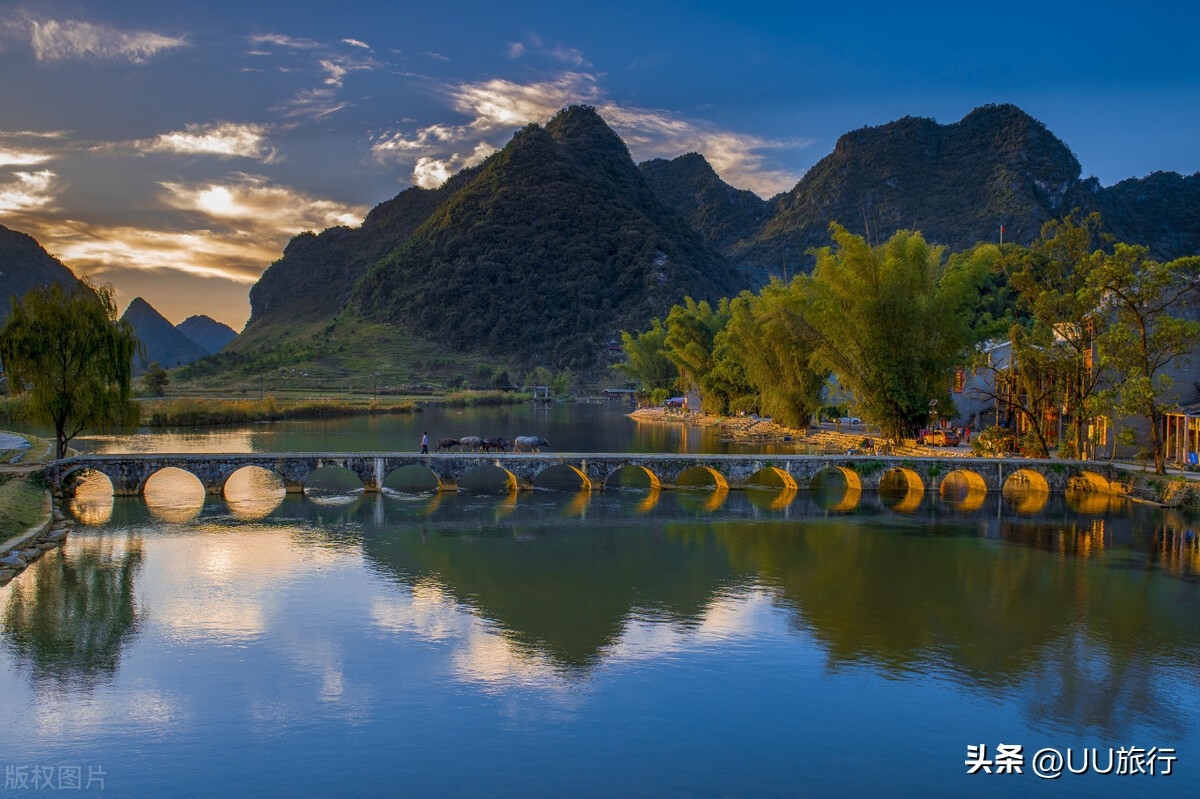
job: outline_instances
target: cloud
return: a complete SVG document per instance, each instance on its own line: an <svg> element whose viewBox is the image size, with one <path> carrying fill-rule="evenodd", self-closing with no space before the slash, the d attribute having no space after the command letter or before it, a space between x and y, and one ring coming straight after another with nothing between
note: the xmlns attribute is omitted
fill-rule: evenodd
<svg viewBox="0 0 1200 799"><path fill-rule="evenodd" d="M349 106L349 102L340 98L346 76L353 72L377 70L381 65L370 53L370 46L358 39L342 39L332 45L308 39L300 39L278 34L266 34L249 37L251 44L267 48L282 48L298 58L315 60L296 66L279 67L285 72L314 71L319 77L319 84L299 90L292 99L272 109L291 117L325 118ZM268 50L256 49L251 51L250 55L265 56L272 54ZM347 45L351 50L337 45Z"/></svg>
<svg viewBox="0 0 1200 799"><path fill-rule="evenodd" d="M78 274L135 270L155 272L176 272L252 285L271 262L278 259L288 238L306 229L320 230L337 225L358 225L368 209L313 197L285 186L273 185L260 176L237 174L225 181L199 184L161 183L160 203L174 215L158 216L157 226L111 225L30 216L23 221L22 229L30 233ZM0 204L6 192L0 187Z"/></svg>
<svg viewBox="0 0 1200 799"><path fill-rule="evenodd" d="M528 56L540 56L559 63L565 64L577 69L586 66L590 66L580 50L559 44L547 44L540 35L535 33L527 36L527 42L513 42L508 45L507 52L509 58L516 59Z"/></svg>
<svg viewBox="0 0 1200 799"><path fill-rule="evenodd" d="M352 46L361 48L369 50L371 49L369 45L359 40L351 38L346 38L339 40L343 43L348 44Z"/></svg>
<svg viewBox="0 0 1200 799"><path fill-rule="evenodd" d="M0 167L17 166L31 166L41 164L51 160L52 156L45 153L8 148L0 144Z"/></svg>
<svg viewBox="0 0 1200 799"><path fill-rule="evenodd" d="M187 125L184 130L161 133L156 138L135 143L135 147L142 152L172 153L188 155L212 155L223 158L242 157L269 163L276 161L276 151L267 145L266 138L270 126L259 124L243 124L228 122L216 122L207 125L193 124Z"/></svg>
<svg viewBox="0 0 1200 799"><path fill-rule="evenodd" d="M811 145L812 139L773 140L719 128L662 111L622 105L605 98L597 77L585 72L570 71L548 80L524 83L499 78L444 87L444 94L454 110L469 119L462 125L436 124L412 132L392 131L380 136L371 147L377 160L412 165L412 183L427 188L436 187L452 174L485 158L514 130L530 122L543 123L570 104L592 104L623 139L637 161L658 157L672 158L690 152L702 152L722 178L736 187L745 188L767 197L792 188L801 175L772 165L770 155Z"/></svg>
<svg viewBox="0 0 1200 799"><path fill-rule="evenodd" d="M12 173L12 179L6 180L0 177L0 215L9 214L20 214L32 211L42 211L51 210L54 206L58 191L58 175L49 169L35 172L20 171Z"/></svg>
<svg viewBox="0 0 1200 799"><path fill-rule="evenodd" d="M123 31L108 26L73 20L29 20L31 42L36 60L50 62L82 59L86 60L125 61L138 64L143 63L162 52L187 45L187 40L147 31Z"/></svg>

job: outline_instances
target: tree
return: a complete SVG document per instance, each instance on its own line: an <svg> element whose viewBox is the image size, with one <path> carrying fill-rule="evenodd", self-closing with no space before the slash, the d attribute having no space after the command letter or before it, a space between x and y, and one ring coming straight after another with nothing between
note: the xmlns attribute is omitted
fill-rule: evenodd
<svg viewBox="0 0 1200 799"><path fill-rule="evenodd" d="M788 426L803 427L820 407L820 394L828 374L815 372L811 365L812 349L802 330L805 299L799 282L785 283L775 278L756 295L744 292L729 303L730 318L725 327L715 338L717 357L723 361L737 361L746 384L756 392L759 411Z"/></svg>
<svg viewBox="0 0 1200 799"><path fill-rule="evenodd" d="M818 249L816 266L811 276L797 278L808 297L803 318L798 322L814 351L813 365L833 371L843 387L853 391L865 416L879 423L886 435L895 438L911 437L927 419L930 400L937 399L948 408L951 371L961 361L969 340L969 306L978 290L976 276L971 270L949 270L942 264L942 248L931 248L917 232L899 231L885 244L873 248L864 239L835 224L830 227L835 246Z"/></svg>
<svg viewBox="0 0 1200 799"><path fill-rule="evenodd" d="M64 458L69 441L89 426L131 422L137 419L138 406L130 400L132 361L138 345L131 325L118 319L111 286L95 287L85 282L68 289L56 284L31 290L18 302L14 297L12 314L0 334L0 358L8 374L10 393L29 393L29 408L35 419L54 425L57 457Z"/></svg>
<svg viewBox="0 0 1200 799"><path fill-rule="evenodd" d="M667 358L675 365L679 374L678 385L683 390L700 390L702 400L707 407L709 400L705 380L716 364L714 358L714 337L724 326L728 318L728 301L723 299L715 312L707 301L696 302L691 296L685 298L685 305L672 306L665 324L664 350ZM725 405L724 398L710 397L716 401L715 405Z"/></svg>
<svg viewBox="0 0 1200 799"><path fill-rule="evenodd" d="M1187 297L1200 298L1200 257L1194 256L1163 263L1148 258L1146 247L1118 243L1112 253L1099 258L1097 267L1090 277L1092 286L1104 296L1106 308L1111 309L1115 321L1098 340L1102 369L1115 378L1110 397L1116 410L1145 418L1149 423L1150 442L1156 473L1165 473L1165 458L1162 423L1165 397L1173 383L1164 370L1174 362L1187 357L1193 350L1200 335L1200 322L1176 317L1171 312Z"/></svg>
<svg viewBox="0 0 1200 799"><path fill-rule="evenodd" d="M679 377L679 371L666 355L666 330L659 318L653 318L650 329L634 335L624 331L621 332L622 347L626 357L626 362L616 365L616 369L647 392L673 389Z"/></svg>
<svg viewBox="0 0 1200 799"><path fill-rule="evenodd" d="M1100 216L1094 213L1077 222L1074 213L1062 220L1052 220L1043 226L1039 238L1028 249L1018 248L1007 253L1001 263L1017 296L1018 305L1029 317L1023 348L1014 339L1013 362L1037 361L1037 369L1056 389L1043 406L1021 409L1026 418L1043 415L1049 409L1060 410L1071 425L1071 443L1075 452L1080 452L1083 444L1082 428L1090 418L1091 399L1099 386L1099 371L1093 362L1095 345L1108 323L1107 315L1100 313L1101 293L1098 283L1092 276L1103 259L1103 252L1092 249L1101 224Z"/></svg>
<svg viewBox="0 0 1200 799"><path fill-rule="evenodd" d="M148 394L155 397L160 397L164 396L166 387L171 382L166 372L156 360L147 366L147 370L142 379Z"/></svg>

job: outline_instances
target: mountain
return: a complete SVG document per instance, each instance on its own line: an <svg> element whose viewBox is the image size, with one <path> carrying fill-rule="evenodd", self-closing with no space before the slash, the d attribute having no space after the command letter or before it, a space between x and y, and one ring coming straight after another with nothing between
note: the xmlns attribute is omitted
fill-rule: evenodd
<svg viewBox="0 0 1200 799"><path fill-rule="evenodd" d="M1100 211L1106 230L1129 243L1145 244L1157 258L1170 259L1200 251L1200 175L1186 177L1164 172L1102 188L1094 178L1082 179L1080 164L1069 148L1038 121L1011 104L978 107L957 123L942 125L930 119L907 117L878 127L866 127L839 137L833 152L814 165L794 188L754 209L753 202L733 203L734 191L692 153L663 164L649 161L642 167L657 193L738 268L761 276L795 268L808 270L813 262L808 249L829 245L828 225L833 221L878 243L901 229L919 229L928 241L958 250L998 238L1000 226L1005 226L1005 240L1026 245L1036 239L1043 224L1078 208L1083 214Z"/></svg>
<svg viewBox="0 0 1200 799"><path fill-rule="evenodd" d="M251 292L252 315L246 330L230 348L237 354L268 347L282 336L302 337L324 354L337 348L339 326L356 317L382 324L397 335L430 341L451 351L483 353L501 362L592 371L604 365L607 342L623 329L637 329L688 295L712 301L746 287L746 282L652 191L623 143L592 108L575 106L563 110L544 127L531 124L516 134L507 146L474 168L461 172L437 190L409 189L371 213L360 230L344 228L296 237Z"/></svg>
<svg viewBox="0 0 1200 799"><path fill-rule="evenodd" d="M32 288L56 283L71 287L78 282L73 272L58 260L45 251L37 241L28 235L0 225L0 325L4 324L11 312L11 298L19 298Z"/></svg>
<svg viewBox="0 0 1200 799"><path fill-rule="evenodd" d="M208 354L213 354L218 352L230 343L237 335L236 331L227 325L216 321L206 315L193 315L174 327Z"/></svg>
<svg viewBox="0 0 1200 799"><path fill-rule="evenodd" d="M177 329L140 296L131 301L121 318L132 325L136 336L143 346L144 352L135 358L135 372L145 371L149 364L157 362L164 369L185 365L204 357L208 354L203 348Z"/></svg>

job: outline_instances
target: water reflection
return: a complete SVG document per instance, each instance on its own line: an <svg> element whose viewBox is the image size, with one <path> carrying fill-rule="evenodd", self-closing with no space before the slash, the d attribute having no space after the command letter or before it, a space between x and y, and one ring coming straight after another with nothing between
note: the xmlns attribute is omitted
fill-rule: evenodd
<svg viewBox="0 0 1200 799"><path fill-rule="evenodd" d="M139 537L107 534L87 538L46 554L7 587L8 595L3 610L3 642L38 683L87 688L111 680L117 671L122 653L139 631L144 615L135 600L134 582L143 562L143 543Z"/></svg>

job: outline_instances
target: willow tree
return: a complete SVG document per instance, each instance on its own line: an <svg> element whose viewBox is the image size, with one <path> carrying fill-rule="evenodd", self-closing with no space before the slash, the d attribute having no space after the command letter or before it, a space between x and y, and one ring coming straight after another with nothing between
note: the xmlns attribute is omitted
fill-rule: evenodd
<svg viewBox="0 0 1200 799"><path fill-rule="evenodd" d="M138 346L131 324L119 320L111 286L95 287L83 281L70 289L57 284L29 290L20 301L14 298L12 313L0 334L0 359L7 374L10 393L28 395L27 410L34 420L54 426L57 458L65 457L68 443L87 427L128 422L137 419L138 407L130 399L132 361Z"/></svg>
<svg viewBox="0 0 1200 799"><path fill-rule="evenodd" d="M854 393L864 416L878 423L886 435L895 438L911 437L927 419L932 399L940 401L942 409L949 406L950 382L954 367L961 362L969 341L969 304L977 291L977 276L970 270L947 270L942 259L943 249L929 246L918 232L900 231L882 245L872 247L864 239L835 224L830 227L835 246L818 249L816 266L811 276L796 278L808 299L800 325L814 350L813 365L833 371L842 386Z"/></svg>
<svg viewBox="0 0 1200 799"><path fill-rule="evenodd" d="M715 339L716 354L720 362L738 362L745 381L756 393L759 411L788 426L803 427L820 407L820 395L827 375L814 370L811 365L812 350L803 330L805 298L798 281L787 285L776 278L756 295L744 292L729 303L729 321Z"/></svg>

